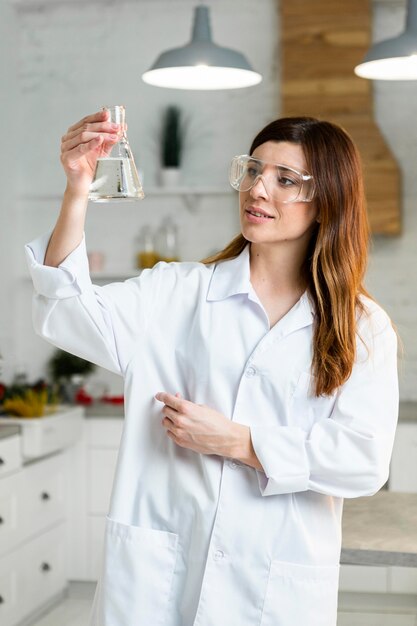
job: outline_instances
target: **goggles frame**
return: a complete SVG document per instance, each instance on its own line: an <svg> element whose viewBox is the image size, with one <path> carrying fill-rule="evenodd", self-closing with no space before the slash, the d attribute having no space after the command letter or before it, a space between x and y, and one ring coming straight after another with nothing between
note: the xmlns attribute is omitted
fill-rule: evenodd
<svg viewBox="0 0 417 626"><path fill-rule="evenodd" d="M299 170L284 164L267 161L245 154L242 155L237 155L232 158L229 171L229 182L234 189L238 191L248 191L254 187L258 182L261 179L267 193L274 197L273 193L269 191L265 180L263 174L258 174L254 179L251 185L246 189L241 189L240 186L243 176L239 179L233 176L233 171L235 167L239 166L239 160L253 161L256 163L260 163L262 166L269 165L286 170L295 174L300 177L301 181L300 189L296 197L290 200L279 200L283 203L288 204L298 202L311 202L315 196L314 177L305 170ZM311 190L304 199L298 199L303 190L304 182L307 182L311 180Z"/></svg>

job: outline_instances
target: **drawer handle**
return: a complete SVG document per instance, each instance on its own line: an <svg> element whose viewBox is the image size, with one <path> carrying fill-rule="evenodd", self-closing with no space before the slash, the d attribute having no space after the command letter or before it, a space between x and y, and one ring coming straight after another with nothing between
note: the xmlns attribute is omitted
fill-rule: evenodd
<svg viewBox="0 0 417 626"><path fill-rule="evenodd" d="M0 524L1 526L4 522L4 518L0 516Z"/></svg>
<svg viewBox="0 0 417 626"><path fill-rule="evenodd" d="M46 572L48 572L52 570L52 569L51 565L46 562L43 562L41 566L41 571Z"/></svg>
<svg viewBox="0 0 417 626"><path fill-rule="evenodd" d="M4 604L5 602L4 598L0 595L0 604Z"/></svg>
<svg viewBox="0 0 417 626"><path fill-rule="evenodd" d="M4 465L5 463L4 459L0 457L0 466Z"/></svg>
<svg viewBox="0 0 417 626"><path fill-rule="evenodd" d="M43 501L47 501L51 499L51 497L48 492L42 492L40 497Z"/></svg>

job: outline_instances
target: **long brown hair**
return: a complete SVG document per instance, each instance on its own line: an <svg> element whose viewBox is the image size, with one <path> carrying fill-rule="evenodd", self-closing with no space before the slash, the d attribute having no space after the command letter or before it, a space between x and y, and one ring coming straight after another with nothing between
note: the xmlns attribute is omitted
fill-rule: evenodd
<svg viewBox="0 0 417 626"><path fill-rule="evenodd" d="M311 238L304 266L304 273L308 291L315 305L315 314L313 345L312 373L315 377L315 392L317 396L330 394L348 379L352 370L356 354L356 316L365 310L360 298L361 294L370 297L363 284L367 263L369 235L361 161L358 151L350 137L340 126L310 117L288 117L273 121L259 132L251 144L250 155L260 145L268 141L297 143L302 147L309 172L313 175L315 184L315 200L318 210L319 222ZM237 257L249 242L240 233L220 252L201 260L204 265Z"/></svg>

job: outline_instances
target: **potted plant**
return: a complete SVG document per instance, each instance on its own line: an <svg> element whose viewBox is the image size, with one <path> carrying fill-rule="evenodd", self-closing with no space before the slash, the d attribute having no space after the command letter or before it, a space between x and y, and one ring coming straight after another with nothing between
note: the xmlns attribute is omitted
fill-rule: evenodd
<svg viewBox="0 0 417 626"><path fill-rule="evenodd" d="M184 132L180 108L172 105L167 107L164 113L161 135L161 176L160 181L162 186L169 186L178 184L180 177L183 147Z"/></svg>
<svg viewBox="0 0 417 626"><path fill-rule="evenodd" d="M50 376L54 382L59 388L59 394L64 402L74 403L76 394L82 385L86 376L94 372L96 366L92 363L88 361L62 350L56 349L48 363L48 368Z"/></svg>

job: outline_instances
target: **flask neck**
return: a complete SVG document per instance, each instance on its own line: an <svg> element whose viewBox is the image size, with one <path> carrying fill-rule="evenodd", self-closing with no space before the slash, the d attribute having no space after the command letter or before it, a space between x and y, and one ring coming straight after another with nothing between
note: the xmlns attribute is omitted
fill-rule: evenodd
<svg viewBox="0 0 417 626"><path fill-rule="evenodd" d="M110 117L109 122L124 125L125 123L125 107L122 105L112 105L110 106L103 106L102 109L107 111L110 113Z"/></svg>
<svg viewBox="0 0 417 626"><path fill-rule="evenodd" d="M123 130L123 133L120 141L124 141L127 142L127 137L125 127L125 109L124 105L113 105L109 106L105 106L101 109L108 111L110 113L110 117L109 122L114 123L120 124Z"/></svg>

